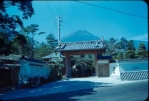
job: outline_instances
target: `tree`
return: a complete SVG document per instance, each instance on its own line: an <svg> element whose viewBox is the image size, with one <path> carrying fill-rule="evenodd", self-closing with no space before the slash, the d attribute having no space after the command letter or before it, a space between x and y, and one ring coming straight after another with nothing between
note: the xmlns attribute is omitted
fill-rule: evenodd
<svg viewBox="0 0 149 101"><path fill-rule="evenodd" d="M58 44L56 43L58 43L57 40L51 32L46 38L47 42L50 46L51 47L55 48Z"/></svg>
<svg viewBox="0 0 149 101"><path fill-rule="evenodd" d="M125 59L132 59L136 58L135 53L135 51L133 50L127 50L124 56L125 56Z"/></svg>
<svg viewBox="0 0 149 101"><path fill-rule="evenodd" d="M127 46L127 50L134 50L135 52L135 48L134 45L133 40L129 40Z"/></svg>
<svg viewBox="0 0 149 101"><path fill-rule="evenodd" d="M24 35L20 34L18 35L12 39L11 43L12 42L11 46L12 44L12 53L18 54L25 55L25 52L27 47L24 46L27 46L27 42L28 44L26 37Z"/></svg>
<svg viewBox="0 0 149 101"><path fill-rule="evenodd" d="M0 46L1 50L0 48L0 54L4 54L7 55L11 53L12 53L12 41L11 41L15 36L18 39L25 39L23 37L17 30L16 32L16 28L21 28L23 27L23 23L19 16L18 15L14 15L10 16L6 11L6 7L7 8L11 6L15 6L18 7L19 10L23 12L23 19L28 19L28 17L31 17L34 13L34 9L32 7L32 0L24 1L19 0L15 1L17 0L6 1L2 0L1 2L0 0L0 29L6 30L5 31L0 33L3 33L3 36L1 36L0 41L1 41ZM15 41L17 42L21 42L19 43L23 45L21 41L22 41L22 40L19 41ZM24 42L26 41L23 40Z"/></svg>
<svg viewBox="0 0 149 101"><path fill-rule="evenodd" d="M119 52L117 56L117 59L120 59L118 60L123 59L123 52Z"/></svg>
<svg viewBox="0 0 149 101"><path fill-rule="evenodd" d="M19 32L21 33L25 35L26 35L27 39L28 37L28 41L30 41L31 45L31 49L30 49L32 53L31 54L31 58L34 58L34 43L35 45L34 40L34 36L36 35L40 35L41 33L41 32L38 34L34 33L37 31L38 31L38 25L36 24L32 24L26 27L23 27L21 31ZM31 38L31 42L30 40L30 37L28 35L29 35L32 34ZM42 33L44 33L43 31Z"/></svg>
<svg viewBox="0 0 149 101"><path fill-rule="evenodd" d="M25 19L29 19L27 18L30 17L34 14L34 10L32 6L32 0L25 1L19 0L13 0L9 1L3 0L0 2L0 13L1 11L0 15L0 19L1 17L0 22L0 27L5 29L9 28L7 29L12 29L13 32L17 26L18 26L22 27L23 25L23 24L19 16L15 15L9 16L7 12L6 13L6 8L11 7L9 6L14 6L18 7L19 10L23 12L23 17L21 18Z"/></svg>
<svg viewBox="0 0 149 101"><path fill-rule="evenodd" d="M116 47L117 43L118 40L113 38L111 38L110 38L108 43L107 41L107 43L106 47L107 45L106 49L106 53L109 55L115 57L113 56L117 55L117 45Z"/></svg>
<svg viewBox="0 0 149 101"><path fill-rule="evenodd" d="M0 32L0 54L6 54L7 55L11 53L11 41L9 41L9 37L10 38L8 34L5 32Z"/></svg>
<svg viewBox="0 0 149 101"><path fill-rule="evenodd" d="M148 51L147 53L146 48L144 44L142 43L140 43L139 47L136 53L136 57L139 58L148 58Z"/></svg>
<svg viewBox="0 0 149 101"><path fill-rule="evenodd" d="M41 61L42 57L43 57L47 55L49 55L50 51L50 48L49 47L46 43L42 42L40 46L35 48L34 58L36 59L40 59Z"/></svg>
<svg viewBox="0 0 149 101"><path fill-rule="evenodd" d="M126 60L127 59L131 59L136 58L135 53L135 49L134 44L132 40L129 40L127 43L127 47L125 55Z"/></svg>
<svg viewBox="0 0 149 101"><path fill-rule="evenodd" d="M56 39L52 33L50 33L46 38L48 44L50 48L50 53L52 53L57 45L58 45L58 43Z"/></svg>
<svg viewBox="0 0 149 101"><path fill-rule="evenodd" d="M121 45L120 49L122 49L126 50L127 48L128 42L123 36L120 41L120 45Z"/></svg>

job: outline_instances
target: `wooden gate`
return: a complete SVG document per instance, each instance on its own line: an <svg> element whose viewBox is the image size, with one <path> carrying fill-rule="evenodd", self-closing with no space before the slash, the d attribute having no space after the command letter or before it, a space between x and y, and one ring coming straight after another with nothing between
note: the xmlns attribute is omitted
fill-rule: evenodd
<svg viewBox="0 0 149 101"><path fill-rule="evenodd" d="M102 64L98 65L98 77L109 77L109 65L107 64Z"/></svg>

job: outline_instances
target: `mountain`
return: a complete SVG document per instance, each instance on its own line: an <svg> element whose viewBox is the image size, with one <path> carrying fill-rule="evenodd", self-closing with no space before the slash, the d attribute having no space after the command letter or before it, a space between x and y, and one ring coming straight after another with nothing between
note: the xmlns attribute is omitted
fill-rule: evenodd
<svg viewBox="0 0 149 101"><path fill-rule="evenodd" d="M78 30L74 32L65 36L60 40L63 42L71 42L84 41L98 40L99 40L99 37L95 36L87 31L85 30Z"/></svg>
<svg viewBox="0 0 149 101"><path fill-rule="evenodd" d="M134 40L133 40L135 48L138 49L139 48L139 44L142 43L146 46L147 50L148 48L148 42L146 41Z"/></svg>
<svg viewBox="0 0 149 101"><path fill-rule="evenodd" d="M75 42L84 41L99 40L100 38L96 36L95 36L87 31L85 30L78 30L74 32L65 36L60 40L63 42ZM139 44L142 43L146 46L147 50L148 48L148 42L146 41L137 40L133 40L135 48L138 49L139 48Z"/></svg>

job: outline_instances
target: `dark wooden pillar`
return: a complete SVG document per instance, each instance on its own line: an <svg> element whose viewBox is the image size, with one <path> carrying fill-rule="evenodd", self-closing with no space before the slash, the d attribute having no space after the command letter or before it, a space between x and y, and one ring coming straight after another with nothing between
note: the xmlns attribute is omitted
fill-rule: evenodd
<svg viewBox="0 0 149 101"><path fill-rule="evenodd" d="M95 59L95 76L98 76L98 71L99 73L98 68L98 62L97 57L97 53L94 53Z"/></svg>
<svg viewBox="0 0 149 101"><path fill-rule="evenodd" d="M71 60L70 62L71 59L69 54L66 54L65 57L66 69L66 78L71 78Z"/></svg>

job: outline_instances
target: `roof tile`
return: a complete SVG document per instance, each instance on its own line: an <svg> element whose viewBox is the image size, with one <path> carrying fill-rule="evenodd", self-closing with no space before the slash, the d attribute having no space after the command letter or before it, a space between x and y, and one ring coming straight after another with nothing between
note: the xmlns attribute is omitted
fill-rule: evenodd
<svg viewBox="0 0 149 101"><path fill-rule="evenodd" d="M79 50L85 50L100 49L104 49L105 48L105 44L103 40L96 40L92 41L80 42L75 42L71 43L73 42L67 43L62 43L58 46L56 48L57 51L64 51Z"/></svg>

